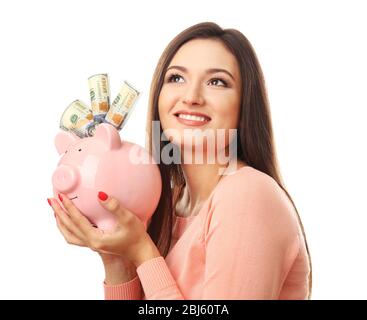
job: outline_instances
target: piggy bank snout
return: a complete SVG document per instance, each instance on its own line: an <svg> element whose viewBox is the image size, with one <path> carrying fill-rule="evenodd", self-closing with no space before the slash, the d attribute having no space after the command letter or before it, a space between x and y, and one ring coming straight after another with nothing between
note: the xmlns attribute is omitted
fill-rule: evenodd
<svg viewBox="0 0 367 320"><path fill-rule="evenodd" d="M59 191L65 193L70 191L74 188L75 188L78 183L79 179L79 175L77 170L73 166L65 165L60 165L56 170L53 175L52 178L52 182L55 188Z"/></svg>

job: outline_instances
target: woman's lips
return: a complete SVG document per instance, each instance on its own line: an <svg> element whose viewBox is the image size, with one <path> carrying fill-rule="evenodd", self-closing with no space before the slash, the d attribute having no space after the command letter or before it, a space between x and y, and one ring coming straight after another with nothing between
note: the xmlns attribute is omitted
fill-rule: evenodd
<svg viewBox="0 0 367 320"><path fill-rule="evenodd" d="M191 126L203 126L210 122L211 120L200 121L191 119L190 120L188 119L181 118L177 115L174 115L178 122L184 125Z"/></svg>

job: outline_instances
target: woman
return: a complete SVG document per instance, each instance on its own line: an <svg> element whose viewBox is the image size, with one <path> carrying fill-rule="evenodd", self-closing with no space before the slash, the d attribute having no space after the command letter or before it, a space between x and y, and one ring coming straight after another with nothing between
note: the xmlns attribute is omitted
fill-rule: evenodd
<svg viewBox="0 0 367 320"><path fill-rule="evenodd" d="M66 195L62 194L60 198L67 212L62 210L55 199L48 199L56 215L57 225L68 243L88 247L100 253L106 272L104 286L106 299L308 299L311 295L311 262L302 224L292 200L282 184L276 160L270 114L263 75L254 50L243 34L233 29L223 30L215 23L200 23L185 30L173 39L160 58L152 82L147 128L150 140L148 144L149 150L158 161L163 183L162 195L147 230L141 221L131 212L120 205L117 200L101 191L99 195L101 205L118 217L119 224L114 233L104 234L92 225L73 205ZM219 146L217 136L193 142L192 128L199 132L225 130L223 149ZM173 153L179 151L179 163L167 163L161 151L169 145ZM223 162L216 156L221 152L230 153L233 145L236 151ZM152 121L160 121L159 129L164 139L152 132ZM215 142L214 161L209 162L208 145ZM200 163L184 160L192 156L203 155L204 161ZM231 129L237 129L237 134L230 135Z"/></svg>

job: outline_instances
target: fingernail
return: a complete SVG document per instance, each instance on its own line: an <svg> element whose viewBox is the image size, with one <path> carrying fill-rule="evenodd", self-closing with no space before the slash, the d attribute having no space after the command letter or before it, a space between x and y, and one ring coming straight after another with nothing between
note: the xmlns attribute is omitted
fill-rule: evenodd
<svg viewBox="0 0 367 320"><path fill-rule="evenodd" d="M59 193L58 196L61 202L62 200L63 202L63 199L61 195Z"/></svg>
<svg viewBox="0 0 367 320"><path fill-rule="evenodd" d="M48 203L51 207L52 206L51 201L48 197L47 199Z"/></svg>
<svg viewBox="0 0 367 320"><path fill-rule="evenodd" d="M101 191L98 193L98 195L99 199L103 201L107 200L108 196L107 194Z"/></svg>

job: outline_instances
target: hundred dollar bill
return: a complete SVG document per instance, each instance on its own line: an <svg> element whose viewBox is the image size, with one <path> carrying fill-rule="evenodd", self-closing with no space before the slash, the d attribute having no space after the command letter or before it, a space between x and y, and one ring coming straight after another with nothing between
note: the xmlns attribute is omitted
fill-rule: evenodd
<svg viewBox="0 0 367 320"><path fill-rule="evenodd" d="M108 75L106 74L97 74L88 78L89 90L90 90L91 106L93 115L95 121L102 122L106 115L109 109L110 105L110 95Z"/></svg>
<svg viewBox="0 0 367 320"><path fill-rule="evenodd" d="M79 100L75 100L67 107L62 116L60 122L60 128L66 131L70 131L74 133L81 138L95 135L94 134L95 128L98 123L93 120L93 115L91 110L84 103Z"/></svg>
<svg viewBox="0 0 367 320"><path fill-rule="evenodd" d="M123 127L127 120L130 115L134 105L140 93L132 86L125 80L124 83L120 91L115 99L112 104L105 118L105 121L113 125L119 130Z"/></svg>

